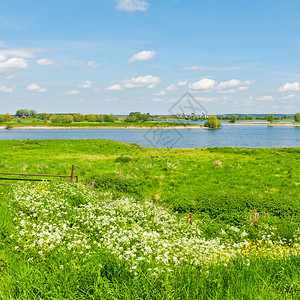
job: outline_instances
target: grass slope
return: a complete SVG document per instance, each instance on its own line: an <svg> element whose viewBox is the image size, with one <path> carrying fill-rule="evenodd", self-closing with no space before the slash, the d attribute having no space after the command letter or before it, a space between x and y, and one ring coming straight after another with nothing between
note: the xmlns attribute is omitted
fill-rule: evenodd
<svg viewBox="0 0 300 300"><path fill-rule="evenodd" d="M88 179L94 181L98 191L116 192L116 201L126 195L135 199L131 204L124 205L113 202L111 193L105 196L91 194L80 187L76 190L52 186L30 190L21 188L0 188L0 299L264 299L300 299L299 258L299 189L300 181L299 168L300 148L278 149L253 149L231 148L196 149L155 149L104 140L50 140L46 141L0 141L0 172L55 174L70 174L72 164L82 167ZM133 259L147 255L137 246L150 232L154 238L159 231L171 230L157 239L144 241L156 254L148 257L149 263ZM153 214L144 203L153 200L155 209L163 206L165 213ZM70 248L67 235L61 240L63 230L71 234L71 240L81 240L76 245L81 248ZM165 265L167 257L184 257L177 263ZM217 252L215 263L197 263L201 256L209 262L215 260L207 258ZM190 228L186 221L189 211L193 211L193 224ZM259 222L251 226L255 211L259 212ZM204 240L209 241L210 251L201 248ZM111 237L115 244L111 249L108 245ZM107 226L102 222L109 215ZM160 260L156 251L162 251ZM129 236L131 241L123 243ZM181 225L177 228L176 218ZM100 237L103 241L98 247ZM55 228L62 228L58 233ZM101 235L97 237L101 228Z"/></svg>

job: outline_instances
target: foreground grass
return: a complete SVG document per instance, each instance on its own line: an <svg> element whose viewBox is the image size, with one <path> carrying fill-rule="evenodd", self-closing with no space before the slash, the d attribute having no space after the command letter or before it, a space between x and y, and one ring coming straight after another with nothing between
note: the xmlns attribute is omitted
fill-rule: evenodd
<svg viewBox="0 0 300 300"><path fill-rule="evenodd" d="M259 227L255 229L263 240L251 242L245 228L226 228L227 235L221 232L218 239L206 239L202 232L203 225L200 221L190 225L161 207L148 205L126 198L113 200L110 193L99 194L80 187L64 183L50 185L43 183L35 187L21 187L2 194L0 210L1 217L0 256L0 296L5 299L168 299L297 299L300 295L299 260L299 231L295 231L293 241L287 241L283 238L278 245L271 233L275 228Z"/></svg>
<svg viewBox="0 0 300 300"><path fill-rule="evenodd" d="M299 187L300 183L299 166L300 148L269 149L216 148L212 149L148 149L140 146L102 140L54 140L48 141L0 141L0 172L55 174L70 174L72 164L79 166L84 170L87 178L94 181L97 188L96 194L81 187L42 184L41 188L1 188L0 193L0 299L300 299L299 265ZM187 219L189 211L193 211L193 225L188 225ZM251 226L256 210L259 214L259 221ZM112 200L112 192L116 192L116 200Z"/></svg>

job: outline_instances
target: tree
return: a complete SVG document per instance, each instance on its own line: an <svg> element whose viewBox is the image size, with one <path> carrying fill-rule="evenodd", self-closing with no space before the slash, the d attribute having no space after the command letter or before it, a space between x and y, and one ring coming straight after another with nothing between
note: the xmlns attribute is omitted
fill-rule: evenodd
<svg viewBox="0 0 300 300"><path fill-rule="evenodd" d="M300 122L300 112L297 112L294 116L294 120L297 122Z"/></svg>
<svg viewBox="0 0 300 300"><path fill-rule="evenodd" d="M235 123L237 121L237 117L234 113L230 118L230 122L233 123Z"/></svg>
<svg viewBox="0 0 300 300"><path fill-rule="evenodd" d="M137 122L137 120L135 116L128 116L124 118L124 122Z"/></svg>
<svg viewBox="0 0 300 300"><path fill-rule="evenodd" d="M50 119L51 123L61 123L61 116L59 115L53 114Z"/></svg>
<svg viewBox="0 0 300 300"><path fill-rule="evenodd" d="M86 117L87 121L90 122L96 122L96 118L95 115L91 114L88 114Z"/></svg>
<svg viewBox="0 0 300 300"><path fill-rule="evenodd" d="M76 122L83 122L84 121L84 117L83 114L79 113L77 115L76 113L73 117L73 121Z"/></svg>
<svg viewBox="0 0 300 300"><path fill-rule="evenodd" d="M274 120L274 115L272 114L268 114L266 119L267 119L268 122L272 123Z"/></svg>
<svg viewBox="0 0 300 300"><path fill-rule="evenodd" d="M114 114L109 114L111 115L104 115L104 122L114 122L115 120L114 116L112 115Z"/></svg>
<svg viewBox="0 0 300 300"><path fill-rule="evenodd" d="M34 110L30 110L29 113L30 116L35 118L37 116L37 112Z"/></svg>
<svg viewBox="0 0 300 300"><path fill-rule="evenodd" d="M16 116L18 116L19 117L24 114L29 116L30 115L30 111L27 109L19 109L18 111L17 109Z"/></svg>
<svg viewBox="0 0 300 300"><path fill-rule="evenodd" d="M204 126L206 127L213 128L217 128L221 126L221 122L219 121L215 115L212 115L208 117L208 121L206 122L205 122Z"/></svg>

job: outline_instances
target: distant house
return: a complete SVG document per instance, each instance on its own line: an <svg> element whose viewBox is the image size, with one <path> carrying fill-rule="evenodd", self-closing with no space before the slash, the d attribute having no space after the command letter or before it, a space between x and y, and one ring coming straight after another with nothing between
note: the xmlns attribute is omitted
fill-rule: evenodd
<svg viewBox="0 0 300 300"><path fill-rule="evenodd" d="M22 119L27 118L33 118L27 114L22 113L24 114L20 115L20 118L24 118Z"/></svg>

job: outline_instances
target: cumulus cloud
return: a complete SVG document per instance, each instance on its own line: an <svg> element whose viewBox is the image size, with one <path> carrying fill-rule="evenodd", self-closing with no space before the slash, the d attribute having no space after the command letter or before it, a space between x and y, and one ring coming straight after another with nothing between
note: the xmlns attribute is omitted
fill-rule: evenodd
<svg viewBox="0 0 300 300"><path fill-rule="evenodd" d="M202 79L189 85L189 89L190 88L194 90L206 90L213 89L215 86L216 82L214 80L207 78L203 78L205 79Z"/></svg>
<svg viewBox="0 0 300 300"><path fill-rule="evenodd" d="M129 84L135 85L135 87L137 87L149 84L156 84L160 82L160 77L149 75L145 75L147 76L142 76L134 78L128 79L130 80L124 80L124 85Z"/></svg>
<svg viewBox="0 0 300 300"><path fill-rule="evenodd" d="M169 85L171 86L166 87L166 90L170 91L178 89L176 88L178 87L174 84Z"/></svg>
<svg viewBox="0 0 300 300"><path fill-rule="evenodd" d="M69 93L67 94L73 95L82 93L80 91L76 90L72 90L67 92Z"/></svg>
<svg viewBox="0 0 300 300"><path fill-rule="evenodd" d="M87 80L88 81L84 81L79 84L78 87L81 88L87 89L92 87L92 82Z"/></svg>
<svg viewBox="0 0 300 300"><path fill-rule="evenodd" d="M106 89L106 90L111 91L122 90L122 89L121 85L117 84L116 85L108 86Z"/></svg>
<svg viewBox="0 0 300 300"><path fill-rule="evenodd" d="M292 99L296 97L296 94L290 94L284 97L281 98L287 100Z"/></svg>
<svg viewBox="0 0 300 300"><path fill-rule="evenodd" d="M117 0L117 7L115 7L119 10L122 10L132 12L137 11L141 11L145 12L148 8L149 7L149 3L147 1L143 0Z"/></svg>
<svg viewBox="0 0 300 300"><path fill-rule="evenodd" d="M154 51L142 51L138 53L133 55L133 56L126 61L130 62L145 61L151 60L156 54L156 52Z"/></svg>
<svg viewBox="0 0 300 300"><path fill-rule="evenodd" d="M166 95L166 92L162 90L163 91L161 91L157 93L154 94L157 96L162 96Z"/></svg>
<svg viewBox="0 0 300 300"><path fill-rule="evenodd" d="M249 89L249 87L247 86L241 86L237 89L240 91L244 91Z"/></svg>
<svg viewBox="0 0 300 300"><path fill-rule="evenodd" d="M184 69L188 70L192 70L209 71L227 71L240 70L240 67L209 67L199 66L193 65L195 66L185 67L184 68Z"/></svg>
<svg viewBox="0 0 300 300"><path fill-rule="evenodd" d="M41 66L49 66L54 64L50 59L45 58L41 59L37 60L37 61L36 63Z"/></svg>
<svg viewBox="0 0 300 300"><path fill-rule="evenodd" d="M123 84L123 87L127 89L131 89L136 87L136 85L132 83L127 83Z"/></svg>
<svg viewBox="0 0 300 300"><path fill-rule="evenodd" d="M293 83L287 83L283 86L279 88L279 91L287 92L288 91L300 91L300 82L295 82Z"/></svg>
<svg viewBox="0 0 300 300"><path fill-rule="evenodd" d="M28 84L27 89L28 91L39 92L41 93L46 91L46 89L42 88L38 85L34 83L33 83L29 85Z"/></svg>
<svg viewBox="0 0 300 300"><path fill-rule="evenodd" d="M13 92L13 88L11 88L4 86L0 85L0 92L9 93Z"/></svg>
<svg viewBox="0 0 300 300"><path fill-rule="evenodd" d="M176 84L180 87L182 87L187 85L187 81L180 81Z"/></svg>
<svg viewBox="0 0 300 300"><path fill-rule="evenodd" d="M274 99L274 97L273 96L265 95L267 96L262 96L258 98L258 100L263 101L273 101Z"/></svg>
<svg viewBox="0 0 300 300"><path fill-rule="evenodd" d="M156 87L157 83L159 83L161 78L150 75L145 75L147 76L134 77L130 79L126 79L124 80L119 84L117 84L107 87L106 90L114 90L131 89L139 87L146 86L150 89L152 89Z"/></svg>
<svg viewBox="0 0 300 300"><path fill-rule="evenodd" d="M244 86L251 85L252 83L252 81L242 81L235 79L230 79L232 80L221 82L219 83L218 88L221 89L231 88L236 87L243 86L242 89L238 89L241 90L245 90L248 88Z"/></svg>
<svg viewBox="0 0 300 300"><path fill-rule="evenodd" d="M0 61L0 73L9 73L14 72L18 70L23 70L28 68L28 61L22 58L19 58L15 57L4 61Z"/></svg>

